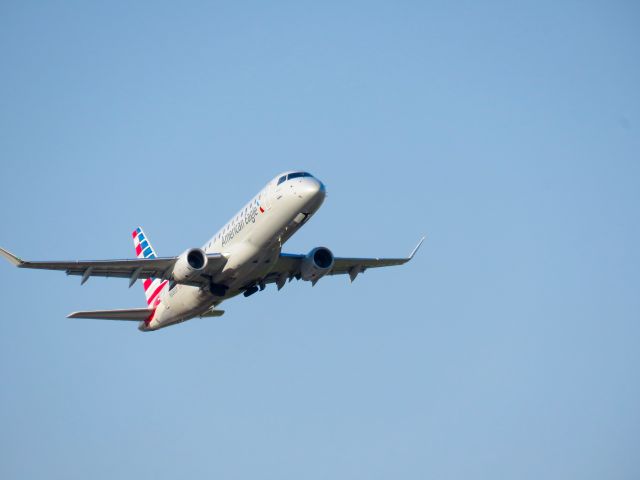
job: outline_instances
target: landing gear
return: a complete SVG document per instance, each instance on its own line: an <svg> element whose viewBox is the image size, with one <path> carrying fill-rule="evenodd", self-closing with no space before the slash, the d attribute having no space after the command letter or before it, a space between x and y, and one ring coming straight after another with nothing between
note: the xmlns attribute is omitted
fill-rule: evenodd
<svg viewBox="0 0 640 480"><path fill-rule="evenodd" d="M212 295L219 297L223 297L226 293L228 289L229 288L225 285L212 283L211 281L209 289Z"/></svg>
<svg viewBox="0 0 640 480"><path fill-rule="evenodd" d="M259 290L258 286L254 286L256 285L253 286L248 288L244 291L243 295L246 297L248 297L252 295L258 291Z"/></svg>

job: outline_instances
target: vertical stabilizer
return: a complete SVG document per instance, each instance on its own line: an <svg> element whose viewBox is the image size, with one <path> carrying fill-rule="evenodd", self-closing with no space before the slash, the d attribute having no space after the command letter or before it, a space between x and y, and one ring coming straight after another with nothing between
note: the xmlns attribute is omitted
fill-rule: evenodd
<svg viewBox="0 0 640 480"><path fill-rule="evenodd" d="M147 303L152 308L156 307L160 299L160 294L166 286L168 282L166 280L162 281L161 279L151 277L143 280L143 286ZM135 250L138 258L157 258L155 251L143 231L141 227L137 227L132 233Z"/></svg>

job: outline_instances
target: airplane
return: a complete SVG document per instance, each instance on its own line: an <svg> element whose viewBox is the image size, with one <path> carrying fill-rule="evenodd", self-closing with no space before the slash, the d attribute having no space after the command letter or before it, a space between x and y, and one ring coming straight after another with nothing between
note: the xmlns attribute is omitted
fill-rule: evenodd
<svg viewBox="0 0 640 480"><path fill-rule="evenodd" d="M0 254L18 268L57 270L81 277L81 286L91 277L117 277L129 279L129 288L141 279L148 307L116 310L79 311L71 313L67 318L78 318L139 321L139 331L153 331L197 317L218 317L225 312L216 308L224 301L240 294L247 297L265 289L267 284L275 283L279 291L291 279L308 281L313 285L326 275L347 274L352 283L358 275L371 268L401 265L411 260L424 240L424 236L407 258L363 258L337 257L326 247L315 247L306 254L282 253L282 245L315 214L323 203L326 195L325 185L309 173L302 171L289 171L276 176L201 248L189 248L180 255L172 257L158 257L143 229L138 227L132 233L137 259L73 261L24 261L1 247Z"/></svg>

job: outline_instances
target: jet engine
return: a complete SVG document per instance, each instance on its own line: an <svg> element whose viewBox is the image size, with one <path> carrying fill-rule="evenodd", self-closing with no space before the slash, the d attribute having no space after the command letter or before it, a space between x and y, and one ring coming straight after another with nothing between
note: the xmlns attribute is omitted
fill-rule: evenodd
<svg viewBox="0 0 640 480"><path fill-rule="evenodd" d="M177 258L172 274L173 280L178 281L176 282L186 281L195 277L205 269L208 261L208 259L204 251L198 248L193 248L186 251Z"/></svg>
<svg viewBox="0 0 640 480"><path fill-rule="evenodd" d="M318 247L311 250L303 260L301 266L301 278L306 281L310 281L315 282L325 275L333 268L334 262L334 257L331 251L325 247Z"/></svg>

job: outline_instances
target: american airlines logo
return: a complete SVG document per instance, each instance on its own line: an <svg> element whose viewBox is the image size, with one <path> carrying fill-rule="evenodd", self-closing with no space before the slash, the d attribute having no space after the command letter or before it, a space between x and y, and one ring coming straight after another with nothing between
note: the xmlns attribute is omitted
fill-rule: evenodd
<svg viewBox="0 0 640 480"><path fill-rule="evenodd" d="M223 234L222 239L222 246L224 246L238 234L247 226L251 223L255 223L259 207L261 212L265 211L260 207L258 202L258 207L254 206L253 205L246 215L241 216L239 220L231 224L229 231Z"/></svg>

